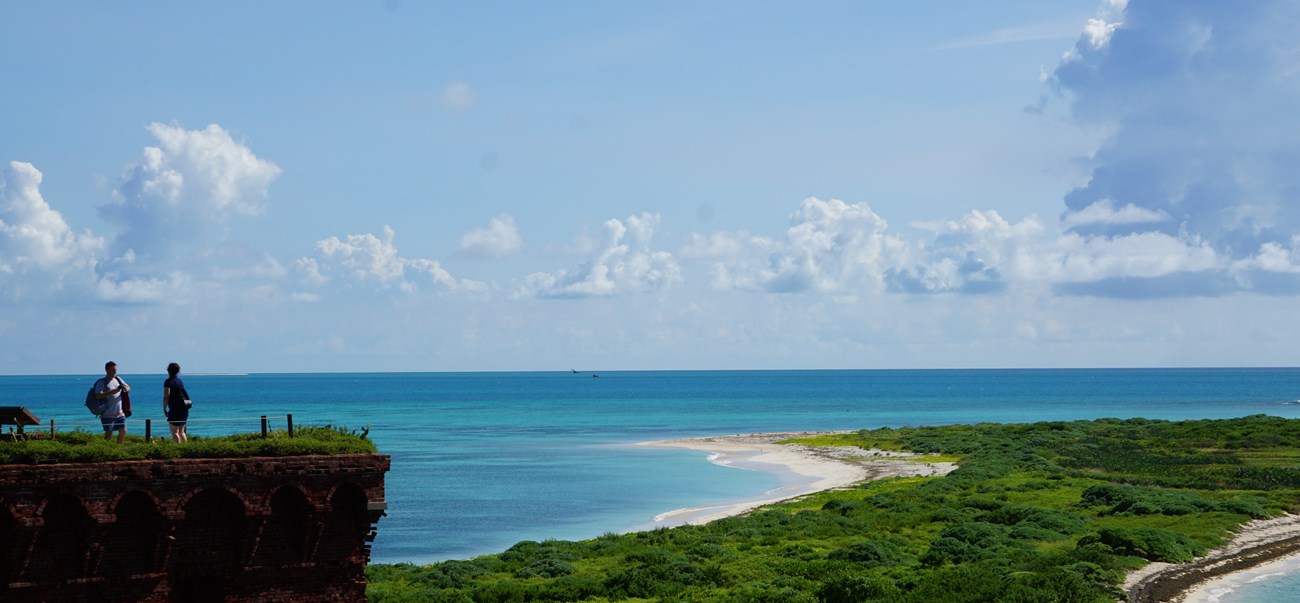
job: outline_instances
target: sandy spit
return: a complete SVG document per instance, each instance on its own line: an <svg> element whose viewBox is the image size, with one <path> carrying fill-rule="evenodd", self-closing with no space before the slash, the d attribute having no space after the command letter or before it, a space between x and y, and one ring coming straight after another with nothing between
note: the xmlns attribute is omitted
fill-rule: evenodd
<svg viewBox="0 0 1300 603"><path fill-rule="evenodd" d="M656 516L654 526L659 527L687 524L701 524L725 517L742 514L757 507L824 490L842 488L867 480L898 476L944 475L957 468L955 463L924 463L908 459L919 455L846 446L824 447L775 443L786 439L845 432L814 432L813 431L728 435L646 442L640 446L676 447L709 452L711 462L737 468L772 472L789 476L786 484L759 497L711 506L680 509Z"/></svg>

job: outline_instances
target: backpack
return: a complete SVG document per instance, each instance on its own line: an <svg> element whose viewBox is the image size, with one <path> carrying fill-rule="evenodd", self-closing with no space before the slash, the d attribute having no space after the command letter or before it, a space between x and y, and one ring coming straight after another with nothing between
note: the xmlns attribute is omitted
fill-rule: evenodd
<svg viewBox="0 0 1300 603"><path fill-rule="evenodd" d="M108 404L107 400L101 400L96 397L96 388L93 384L86 396L85 405L94 416L101 416L107 409Z"/></svg>

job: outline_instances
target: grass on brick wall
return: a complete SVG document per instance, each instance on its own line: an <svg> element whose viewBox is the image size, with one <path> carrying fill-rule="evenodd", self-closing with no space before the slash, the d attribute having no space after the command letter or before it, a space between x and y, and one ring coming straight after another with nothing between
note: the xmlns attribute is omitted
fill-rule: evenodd
<svg viewBox="0 0 1300 603"><path fill-rule="evenodd" d="M53 441L48 434L32 434L29 439L16 441L0 441L0 464L32 464L129 460L196 458L235 458L265 456L285 456L375 453L377 448L366 436L365 430L355 431L340 427L296 427L293 438L285 431L271 431L265 439L258 433L213 437L192 436L183 444L174 443L164 436L147 443L142 436L128 436L123 444L104 438L102 434L84 431L60 432Z"/></svg>

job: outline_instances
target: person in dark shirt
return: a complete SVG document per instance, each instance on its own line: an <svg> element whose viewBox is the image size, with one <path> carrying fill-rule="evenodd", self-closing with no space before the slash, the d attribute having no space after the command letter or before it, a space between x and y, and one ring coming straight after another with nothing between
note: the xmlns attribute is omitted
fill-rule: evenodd
<svg viewBox="0 0 1300 603"><path fill-rule="evenodd" d="M163 410L167 418L172 440L177 443L187 442L187 424L191 402L182 380L179 376L180 364L173 362L167 366L168 377L164 382Z"/></svg>

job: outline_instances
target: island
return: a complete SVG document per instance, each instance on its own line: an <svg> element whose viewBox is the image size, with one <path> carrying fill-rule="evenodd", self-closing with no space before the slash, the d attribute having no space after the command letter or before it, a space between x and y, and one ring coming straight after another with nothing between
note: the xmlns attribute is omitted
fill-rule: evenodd
<svg viewBox="0 0 1300 603"><path fill-rule="evenodd" d="M680 525L578 541L523 541L498 554L426 565L398 564L369 566L367 597L372 601L751 601L805 603L892 602L1054 602L1171 601L1205 579L1298 551L1295 511L1300 508L1300 421L1258 415L1234 419L1181 421L1121 419L865 429L851 432L786 434L767 442L754 435L655 443L693 447L713 453L750 449L751 461L784 445L799 454L863 469L857 476L833 478L808 469L810 490L781 501L757 500L713 513L683 509Z"/></svg>

